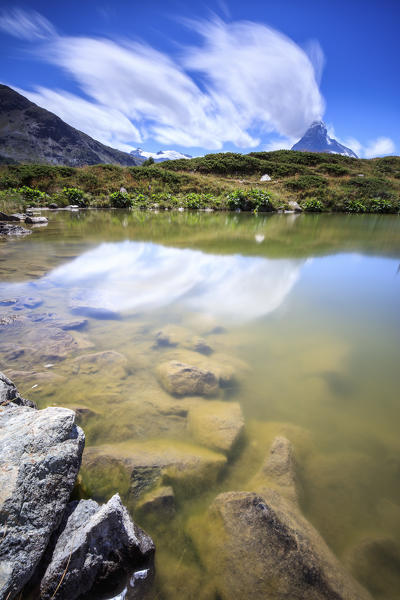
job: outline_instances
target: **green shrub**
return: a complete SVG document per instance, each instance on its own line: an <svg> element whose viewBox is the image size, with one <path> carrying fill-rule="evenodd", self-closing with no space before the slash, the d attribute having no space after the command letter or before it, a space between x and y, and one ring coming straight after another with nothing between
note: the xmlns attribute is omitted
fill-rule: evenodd
<svg viewBox="0 0 400 600"><path fill-rule="evenodd" d="M145 180L157 180L169 184L179 184L188 180L187 176L168 171L169 170L162 169L158 166L142 166L138 167L130 167L128 170L130 174L134 179L138 181Z"/></svg>
<svg viewBox="0 0 400 600"><path fill-rule="evenodd" d="M185 207L191 210L206 208L215 208L219 207L221 203L218 198L214 195L209 193L188 193L183 199L183 203Z"/></svg>
<svg viewBox="0 0 400 600"><path fill-rule="evenodd" d="M367 209L366 208L365 203L364 205L361 201L350 199L349 199L345 201L344 206L346 212L353 213L365 213Z"/></svg>
<svg viewBox="0 0 400 600"><path fill-rule="evenodd" d="M14 177L11 176L7 174L6 174L0 177L0 189L2 190L6 190L18 187L18 180Z"/></svg>
<svg viewBox="0 0 400 600"><path fill-rule="evenodd" d="M94 173L90 172L85 172L77 171L77 183L83 186L86 191L93 192L97 191L99 188L99 179Z"/></svg>
<svg viewBox="0 0 400 600"><path fill-rule="evenodd" d="M392 196L390 188L390 181L382 177L381 178L373 177L354 177L347 182L348 190L349 188L351 194L355 194L367 198L372 198L377 197L388 198Z"/></svg>
<svg viewBox="0 0 400 600"><path fill-rule="evenodd" d="M259 189L243 190L239 189L231 192L227 195L226 200L227 207L231 210L258 211L258 210L265 211L272 211L274 208L271 201L271 197L269 193Z"/></svg>
<svg viewBox="0 0 400 600"><path fill-rule="evenodd" d="M386 174L396 178L400 178L400 157L396 156L389 156L375 159L376 167L375 167L378 172Z"/></svg>
<svg viewBox="0 0 400 600"><path fill-rule="evenodd" d="M177 197L168 192L161 192L157 193L153 193L147 201L157 205L161 208L169 208L177 206L180 203ZM140 194L142 197L142 199L138 201L143 204L145 202L144 198L148 197L144 194Z"/></svg>
<svg viewBox="0 0 400 600"><path fill-rule="evenodd" d="M319 170L327 174L332 176L339 177L347 175L350 173L349 169L337 164L325 164L321 166Z"/></svg>
<svg viewBox="0 0 400 600"><path fill-rule="evenodd" d="M307 198L303 204L302 205L303 209L308 212L322 212L325 208L325 207L322 201L316 198Z"/></svg>
<svg viewBox="0 0 400 600"><path fill-rule="evenodd" d="M125 193L119 192L121 191L117 191L112 193L109 195L109 200L112 207L117 208L130 208L132 205L132 201L129 195Z"/></svg>
<svg viewBox="0 0 400 600"><path fill-rule="evenodd" d="M67 199L69 203L77 205L81 207L85 207L88 205L88 201L84 196L84 192L78 188L73 187L71 188L63 187L63 193Z"/></svg>
<svg viewBox="0 0 400 600"><path fill-rule="evenodd" d="M390 200L383 198L373 198L370 202L368 208L368 212L379 213L391 213L396 212L396 208L395 203ZM398 205L397 208L398 211Z"/></svg>
<svg viewBox="0 0 400 600"><path fill-rule="evenodd" d="M31 186L35 180L46 178L51 178L54 173L54 167L47 165L39 165L28 164L24 165L13 165L9 167L9 170L16 179L18 179L19 185L26 186Z"/></svg>
<svg viewBox="0 0 400 600"><path fill-rule="evenodd" d="M132 205L136 207L137 208L141 208L143 209L148 207L150 203L150 197L145 194L141 193L137 193L133 198L132 201Z"/></svg>
<svg viewBox="0 0 400 600"><path fill-rule="evenodd" d="M26 201L32 202L36 202L41 201L45 199L45 193L37 189L30 188L29 186L22 186L17 190L23 197Z"/></svg>
<svg viewBox="0 0 400 600"><path fill-rule="evenodd" d="M325 178L318 175L300 175L297 179L293 179L285 182L285 186L290 190L295 192L300 191L306 191L304 190L314 189L325 186L329 183L327 181Z"/></svg>

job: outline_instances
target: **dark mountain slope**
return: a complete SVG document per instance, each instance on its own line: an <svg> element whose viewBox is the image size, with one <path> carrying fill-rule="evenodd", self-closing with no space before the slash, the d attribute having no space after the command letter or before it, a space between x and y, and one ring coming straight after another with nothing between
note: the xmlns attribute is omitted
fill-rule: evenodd
<svg viewBox="0 0 400 600"><path fill-rule="evenodd" d="M104 145L82 132L70 126L54 114L36 105L10 87L0 84L0 164L25 163L44 163L56 165L79 166L103 163L133 166L141 164L143 161L128 154Z"/></svg>

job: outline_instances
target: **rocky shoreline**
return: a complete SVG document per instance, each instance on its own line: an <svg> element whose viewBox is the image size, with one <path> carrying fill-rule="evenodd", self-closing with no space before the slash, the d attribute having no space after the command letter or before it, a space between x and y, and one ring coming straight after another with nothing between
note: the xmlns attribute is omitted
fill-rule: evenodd
<svg viewBox="0 0 400 600"><path fill-rule="evenodd" d="M70 409L55 407L38 410L32 402L21 397L13 383L0 372L0 600L12 600L22 592L24 597L34 598L72 600L99 588L112 590L125 577L144 567L150 568L155 548L152 539L132 521L117 493L102 507L92 500L69 501L80 469L85 439L82 429L75 424L75 413Z"/></svg>

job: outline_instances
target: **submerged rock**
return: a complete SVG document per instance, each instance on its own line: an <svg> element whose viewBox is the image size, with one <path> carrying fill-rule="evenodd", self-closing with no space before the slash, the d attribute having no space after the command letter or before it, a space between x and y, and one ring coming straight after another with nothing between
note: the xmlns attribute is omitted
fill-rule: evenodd
<svg viewBox="0 0 400 600"><path fill-rule="evenodd" d="M77 477L84 445L84 433L75 424L73 411L62 408L49 408L38 411L24 406L0 408L0 582L1 598L13 598L31 577L41 558L49 541L51 533L58 527Z"/></svg>
<svg viewBox="0 0 400 600"><path fill-rule="evenodd" d="M35 403L29 400L22 398L19 393L16 387L11 380L6 377L1 371L0 373L0 407L11 406L27 406L31 408L37 408Z"/></svg>
<svg viewBox="0 0 400 600"><path fill-rule="evenodd" d="M155 346L161 348L165 347L168 348L174 348L179 346L202 354L208 355L212 353L213 349L203 337L195 336L187 329L177 325L168 325L155 333Z"/></svg>
<svg viewBox="0 0 400 600"><path fill-rule="evenodd" d="M186 347L190 350L201 353L201 354L208 355L212 354L213 349L210 345L204 338L196 336L187 341Z"/></svg>
<svg viewBox="0 0 400 600"><path fill-rule="evenodd" d="M162 486L145 494L141 500L137 505L136 508L147 514L156 514L158 517L161 513L165 516L173 516L175 512L175 497L173 489L171 486Z"/></svg>
<svg viewBox="0 0 400 600"><path fill-rule="evenodd" d="M396 598L400 589L400 543L389 537L369 537L363 539L350 550L347 555L347 562L353 573L371 592L375 598L390 600Z"/></svg>
<svg viewBox="0 0 400 600"><path fill-rule="evenodd" d="M56 325L61 329L66 331L71 330L80 330L84 329L87 325L88 324L88 320L84 318L79 318L81 319L64 319L56 320Z"/></svg>
<svg viewBox="0 0 400 600"><path fill-rule="evenodd" d="M263 466L250 483L251 488L261 495L265 492L272 488L277 490L286 498L296 503L298 502L297 482L293 449L291 444L288 439L282 436L277 436L273 442L268 456Z"/></svg>
<svg viewBox="0 0 400 600"><path fill-rule="evenodd" d="M188 416L188 429L197 442L214 450L230 453L242 434L244 429L244 422L242 412L239 404L230 402L214 401L203 402L196 403L196 404L189 409Z"/></svg>
<svg viewBox="0 0 400 600"><path fill-rule="evenodd" d="M86 327L88 323L88 320L84 318L77 318L73 319L63 318L58 317L56 313L37 313L33 312L33 313L28 314L28 318L35 323L48 324L63 330L65 331L72 330L80 330ZM33 307L39 306L42 302Z"/></svg>
<svg viewBox="0 0 400 600"><path fill-rule="evenodd" d="M208 511L199 543L201 554L210 571L216 573L216 584L218 593L223 600L241 600L246 597L255 600L325 600L372 600L369 595L345 570L310 523L304 518L292 503L273 490L269 491L262 496L249 492L231 492L220 494L215 500Z"/></svg>
<svg viewBox="0 0 400 600"><path fill-rule="evenodd" d="M13 313L7 313L0 317L0 326L4 327L12 325L17 326L21 323L18 323L22 321L25 319L21 315L17 315Z"/></svg>
<svg viewBox="0 0 400 600"><path fill-rule="evenodd" d="M93 487L97 492L99 498L105 497L114 489L136 501L145 493L159 486L172 484L175 490L185 489L185 493L194 493L206 486L213 485L227 460L224 455L195 445L165 439L142 442L128 442L87 448L83 460L82 473L83 483L89 490Z"/></svg>
<svg viewBox="0 0 400 600"><path fill-rule="evenodd" d="M52 327L49 325L34 327L27 333L24 339L24 343L31 348L31 356L38 362L51 362L63 360L68 357L71 353L79 350L79 345L71 334L56 327Z"/></svg>
<svg viewBox="0 0 400 600"><path fill-rule="evenodd" d="M157 376L162 386L170 393L177 396L214 396L218 394L219 387L216 375L211 371L177 361L173 360L160 364L157 370Z"/></svg>
<svg viewBox="0 0 400 600"><path fill-rule="evenodd" d="M113 583L115 584L124 572L128 573L144 565L151 557L155 549L151 538L132 522L117 493L102 507L92 500L82 500L68 505L51 558L40 584L40 596L42 600L50 600L55 597L59 600L74 600L88 592L95 593L96 587L104 589Z"/></svg>
<svg viewBox="0 0 400 600"><path fill-rule="evenodd" d="M167 325L156 332L155 337L155 345L159 347L175 347L184 343L187 338L189 334L189 330L180 326L176 325Z"/></svg>
<svg viewBox="0 0 400 600"><path fill-rule="evenodd" d="M78 297L72 299L70 303L69 307L72 313L100 320L118 320L120 317L119 313L110 308L106 306L101 306L101 302L98 306L94 301L93 303L84 298Z"/></svg>
<svg viewBox="0 0 400 600"><path fill-rule="evenodd" d="M29 308L31 309L36 308L42 305L43 304L43 300L39 297L35 296L31 297L25 297L19 298L17 303L13 306L14 310L21 310L24 308Z"/></svg>
<svg viewBox="0 0 400 600"><path fill-rule="evenodd" d="M108 377L125 378L127 374L126 368L127 366L127 360L125 356L113 350L99 352L86 354L78 357L72 361L73 369L73 374L88 375L93 375L100 372L104 373L106 372Z"/></svg>

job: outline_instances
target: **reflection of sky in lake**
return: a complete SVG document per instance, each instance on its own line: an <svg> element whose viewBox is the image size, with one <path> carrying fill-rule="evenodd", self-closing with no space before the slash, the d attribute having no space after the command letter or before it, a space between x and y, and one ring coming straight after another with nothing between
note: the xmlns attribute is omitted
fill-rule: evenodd
<svg viewBox="0 0 400 600"><path fill-rule="evenodd" d="M61 288L72 306L109 310L119 313L136 311L141 312L164 307L177 302L185 308L224 318L245 321L267 314L279 307L292 288L297 279L304 260L273 260L235 255L214 255L192 250L171 248L151 243L126 241L118 243L105 243L81 255L70 262L55 269L34 284L38 292L46 293L44 289Z"/></svg>

